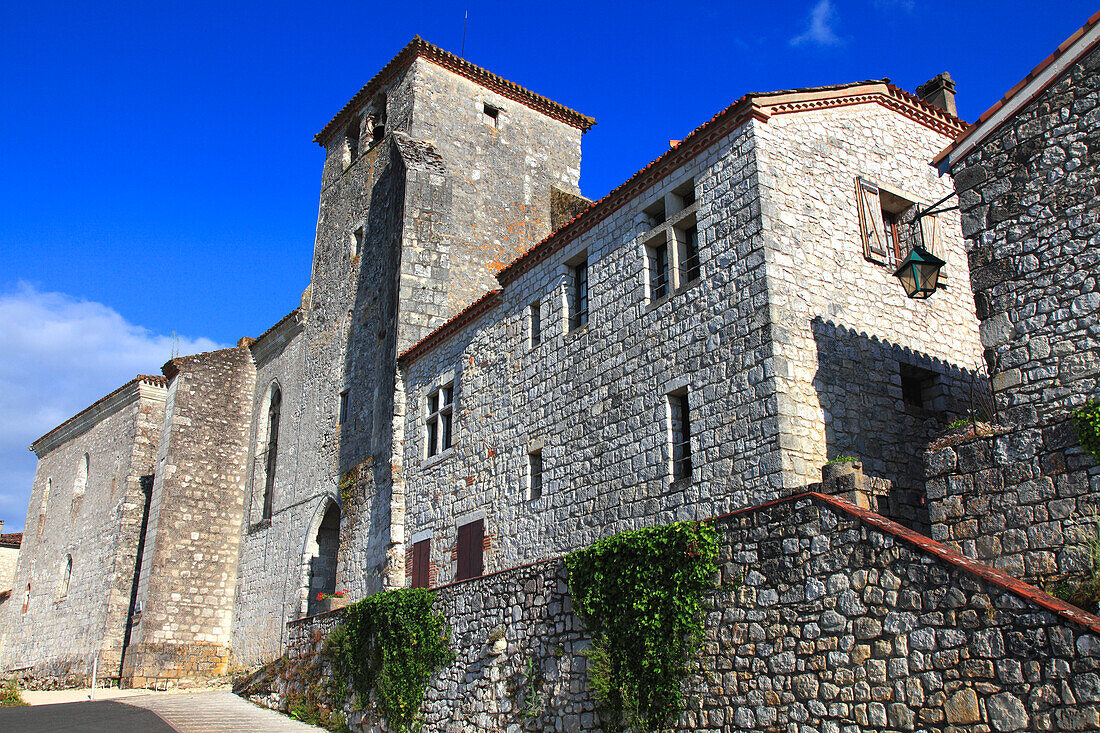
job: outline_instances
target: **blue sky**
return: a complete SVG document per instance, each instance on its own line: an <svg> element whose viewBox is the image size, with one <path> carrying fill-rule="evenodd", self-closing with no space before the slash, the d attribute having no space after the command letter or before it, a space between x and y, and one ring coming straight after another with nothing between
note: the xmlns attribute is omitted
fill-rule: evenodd
<svg viewBox="0 0 1100 733"><path fill-rule="evenodd" d="M585 195L598 198L743 93L888 77L907 90L946 69L956 78L960 116L972 121L1083 23L1095 9L1085 2L923 2L919 0L812 0L807 2L647 3L209 3L188 3L5 3L0 12L0 392L0 516L7 530L21 527L35 465L28 442L139 372L157 373L174 348L191 352L257 335L294 307L309 278L322 153L310 138L414 33L457 54L462 40L464 11L470 13L464 54L470 61L598 119L584 141L581 185Z"/></svg>

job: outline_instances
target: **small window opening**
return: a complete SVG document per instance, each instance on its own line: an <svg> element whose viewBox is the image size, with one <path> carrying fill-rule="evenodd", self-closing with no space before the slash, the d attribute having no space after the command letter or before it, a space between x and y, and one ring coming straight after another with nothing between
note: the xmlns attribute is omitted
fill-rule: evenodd
<svg viewBox="0 0 1100 733"><path fill-rule="evenodd" d="M281 411L281 392L278 388L273 386L270 398L267 443L265 450L265 478L262 515L262 519L271 519L273 511L273 493L277 461L279 427ZM346 404L341 408L346 410Z"/></svg>
<svg viewBox="0 0 1100 733"><path fill-rule="evenodd" d="M24 614L28 611L31 590L31 586L28 582L24 593L21 613Z"/></svg>
<svg viewBox="0 0 1100 733"><path fill-rule="evenodd" d="M499 127L499 121L500 109L487 103L483 105L483 120L489 125L495 128Z"/></svg>
<svg viewBox="0 0 1100 733"><path fill-rule="evenodd" d="M583 258L571 267L572 281L572 289L570 301L570 330L576 329L588 323L588 265L587 258Z"/></svg>
<svg viewBox="0 0 1100 733"><path fill-rule="evenodd" d="M681 285L685 285L699 279L701 274L699 256L698 227L693 225L677 231L677 240L680 247L680 254L679 271Z"/></svg>
<svg viewBox="0 0 1100 733"><path fill-rule="evenodd" d="M458 527L457 550L457 567L456 580L462 580L482 576L483 570L484 520L480 519Z"/></svg>
<svg viewBox="0 0 1100 733"><path fill-rule="evenodd" d="M45 515L46 513L49 499L52 488L52 477L48 477L43 494L41 506L40 514Z"/></svg>
<svg viewBox="0 0 1100 733"><path fill-rule="evenodd" d="M899 366L903 404L925 410L942 410L946 407L938 373L905 364Z"/></svg>
<svg viewBox="0 0 1100 733"><path fill-rule="evenodd" d="M364 226L359 226L354 230L351 243L352 247L351 254L352 258L360 256L363 250L364 236Z"/></svg>
<svg viewBox="0 0 1100 733"><path fill-rule="evenodd" d="M655 240L646 246L647 257L649 266L649 297L651 301L657 301L668 295L669 287L669 245L662 234L659 239Z"/></svg>
<svg viewBox="0 0 1100 733"><path fill-rule="evenodd" d="M59 599L63 599L67 596L72 572L73 562L72 554L67 556L65 566L63 570L62 582L60 588Z"/></svg>
<svg viewBox="0 0 1100 733"><path fill-rule="evenodd" d="M665 200L662 198L642 210L646 216L650 227L654 227L665 222L666 218Z"/></svg>
<svg viewBox="0 0 1100 733"><path fill-rule="evenodd" d="M541 343L541 305L540 301L535 301L529 305L529 323L530 345L533 349Z"/></svg>
<svg viewBox="0 0 1100 733"><path fill-rule="evenodd" d="M542 451L539 450L528 453L528 500L534 500L540 498L543 492L543 466Z"/></svg>
<svg viewBox="0 0 1100 733"><path fill-rule="evenodd" d="M77 476L74 482L73 492L74 496L84 495L90 470L90 456L86 452L79 461Z"/></svg>
<svg viewBox="0 0 1100 733"><path fill-rule="evenodd" d="M427 457L432 457L452 447L453 387L452 383L441 387L429 394L428 399L428 416L426 420Z"/></svg>
<svg viewBox="0 0 1100 733"><path fill-rule="evenodd" d="M676 203L679 205L679 210L685 209L691 206L696 201L695 184L693 177L682 184L673 191Z"/></svg>
<svg viewBox="0 0 1100 733"><path fill-rule="evenodd" d="M372 141L377 142L383 140L385 136L387 123L387 98L384 93L380 93L376 97L373 103L373 113L370 119L370 132Z"/></svg>
<svg viewBox="0 0 1100 733"><path fill-rule="evenodd" d="M672 480L678 480L688 479L692 476L691 421L687 390L682 390L668 394L672 466Z"/></svg>
<svg viewBox="0 0 1100 733"><path fill-rule="evenodd" d="M338 424L343 424L347 421L349 404L349 390L345 389L340 393L339 397L338 420Z"/></svg>

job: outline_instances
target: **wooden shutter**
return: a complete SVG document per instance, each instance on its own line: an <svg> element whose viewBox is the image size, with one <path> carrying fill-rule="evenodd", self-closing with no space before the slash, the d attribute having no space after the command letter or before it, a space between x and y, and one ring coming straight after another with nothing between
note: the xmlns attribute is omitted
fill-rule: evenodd
<svg viewBox="0 0 1100 733"><path fill-rule="evenodd" d="M923 243L923 248L930 253L939 256L940 244L939 240L940 234L940 229L937 219L937 215L923 216L920 220L921 235Z"/></svg>
<svg viewBox="0 0 1100 733"><path fill-rule="evenodd" d="M482 551L484 532L484 521L480 519L458 528L458 554L457 581L481 576L483 572L483 562Z"/></svg>
<svg viewBox="0 0 1100 733"><path fill-rule="evenodd" d="M878 187L860 178L857 182L857 202L859 209L859 216L864 247L865 257L878 262L886 262L888 258L883 230L882 213Z"/></svg>
<svg viewBox="0 0 1100 733"><path fill-rule="evenodd" d="M412 571L412 582L411 584L413 588L429 588L430 540L423 540L413 544Z"/></svg>

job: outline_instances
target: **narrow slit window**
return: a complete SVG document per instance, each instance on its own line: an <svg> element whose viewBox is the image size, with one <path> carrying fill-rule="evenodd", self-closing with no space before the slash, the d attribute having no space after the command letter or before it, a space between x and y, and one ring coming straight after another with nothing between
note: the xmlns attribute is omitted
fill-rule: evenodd
<svg viewBox="0 0 1100 733"><path fill-rule="evenodd" d="M426 431L427 457L432 457L452 447L453 388L453 383L440 387L429 394L427 402L428 415L426 419Z"/></svg>
<svg viewBox="0 0 1100 733"><path fill-rule="evenodd" d="M533 349L541 343L541 305L540 301L536 301L529 305L529 323L530 345Z"/></svg>
<svg viewBox="0 0 1100 733"><path fill-rule="evenodd" d="M338 423L342 425L347 421L349 405L349 389L344 389L339 396Z"/></svg>
<svg viewBox="0 0 1100 733"><path fill-rule="evenodd" d="M672 465L672 480L679 480L690 479L693 467L691 445L691 418L687 391L683 390L669 395L669 409Z"/></svg>
<svg viewBox="0 0 1100 733"><path fill-rule="evenodd" d="M543 462L541 450L528 453L528 499L532 500L540 498L543 492Z"/></svg>
<svg viewBox="0 0 1100 733"><path fill-rule="evenodd" d="M364 226L359 226L354 230L351 245L352 245L351 254L352 258L360 256L363 250L364 238Z"/></svg>
<svg viewBox="0 0 1100 733"><path fill-rule="evenodd" d="M570 331L588 323L588 263L586 258L576 263L572 268L572 283L570 323Z"/></svg>
<svg viewBox="0 0 1100 733"><path fill-rule="evenodd" d="M67 596L70 583L73 565L73 560L72 555L67 555L65 566L64 565L62 580L60 588L59 599L63 599Z"/></svg>
<svg viewBox="0 0 1100 733"><path fill-rule="evenodd" d="M273 510L273 493L277 460L279 427L281 411L281 391L276 387L272 387L269 406L267 443L264 463L265 469L265 477L262 514L262 519L271 519ZM346 413L346 404L342 408ZM343 400L346 394L341 396ZM340 422L343 423L343 415Z"/></svg>

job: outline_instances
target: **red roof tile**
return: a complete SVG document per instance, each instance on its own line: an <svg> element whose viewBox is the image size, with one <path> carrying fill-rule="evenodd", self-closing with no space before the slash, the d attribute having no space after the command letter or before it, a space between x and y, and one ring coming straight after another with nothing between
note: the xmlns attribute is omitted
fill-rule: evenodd
<svg viewBox="0 0 1100 733"><path fill-rule="evenodd" d="M12 533L0 534L0 547L17 548L21 546L23 535L22 531L19 533Z"/></svg>
<svg viewBox="0 0 1100 733"><path fill-rule="evenodd" d="M497 304L499 295L501 291L497 289L488 292L475 301L434 331L401 354L398 360L407 362L415 359L493 307Z"/></svg>

